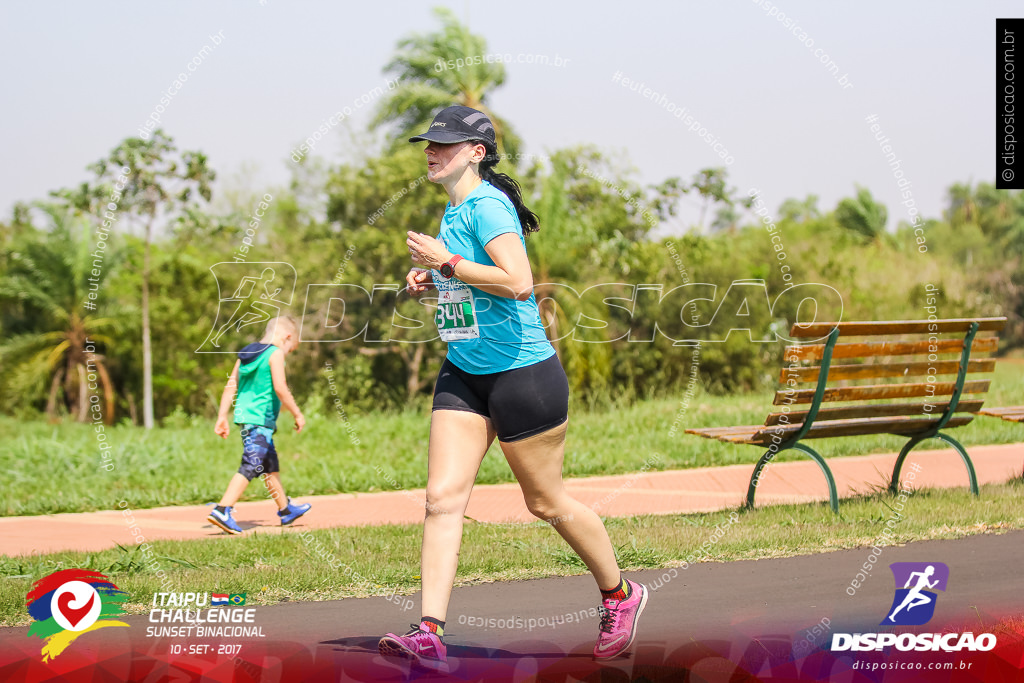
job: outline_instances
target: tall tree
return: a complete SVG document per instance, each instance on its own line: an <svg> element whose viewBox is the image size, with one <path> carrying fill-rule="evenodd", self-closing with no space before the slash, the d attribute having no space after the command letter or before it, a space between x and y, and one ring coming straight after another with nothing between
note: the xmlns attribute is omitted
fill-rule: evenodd
<svg viewBox="0 0 1024 683"><path fill-rule="evenodd" d="M675 191L681 190L684 195L694 191L698 196L700 204L700 212L698 224L698 228L703 231L708 210L714 204L721 204L725 214L725 227L736 224L734 219L738 220L738 216L733 216L730 212L738 203L749 208L753 201L749 198L740 199L736 198L736 189L727 187L727 170L723 168L704 168L694 174L692 181L681 188L674 186ZM667 188L672 189L673 185L662 185L663 192Z"/></svg>
<svg viewBox="0 0 1024 683"><path fill-rule="evenodd" d="M537 265L535 295L539 305L539 311L553 345L561 358L559 311L563 309L558 302L559 289L553 285L553 275L566 276L561 267L566 259L573 259L579 252L581 233L576 222L569 217L568 197L566 189L568 173L567 166L556 159L550 173L541 179L541 189L539 201L535 208L539 223L544 231L543 239L531 240L529 245L533 259Z"/></svg>
<svg viewBox="0 0 1024 683"><path fill-rule="evenodd" d="M947 190L949 205L946 214L947 220L955 227L968 223L977 223L977 209L974 190L972 184L968 183L955 183Z"/></svg>
<svg viewBox="0 0 1024 683"><path fill-rule="evenodd" d="M201 152L178 152L172 138L158 128L148 139L134 137L126 139L106 157L90 167L101 182L119 187L121 197L115 209L120 217L128 216L128 221L139 220L144 227L144 241L141 302L143 359L143 423L148 430L155 425L153 405L153 378L150 314L150 252L154 231L160 225L176 220L189 211L197 196L209 202L215 172L207 166L207 157ZM125 181L119 180L124 169L130 170Z"/></svg>
<svg viewBox="0 0 1024 683"><path fill-rule="evenodd" d="M433 233L448 198L440 188L424 181L422 154L408 145L391 153L368 159L364 165L343 165L333 171L328 182L327 216L330 223L340 229L343 240L329 233L319 254L330 260L319 267L324 282L343 283L336 275L339 258L344 264L343 282L347 285L357 284L370 293L376 284L397 283L404 288L404 277L411 264L404 240L405 229ZM377 385L374 391L401 386L402 400L410 400L430 386L431 374L443 357L443 346L438 340L426 341L437 335L431 318L421 330L402 330L391 325L396 313L414 319L423 317L426 308L407 294L396 298L378 292L379 299L371 303L346 305L344 320L340 324L346 337L356 334L351 340L364 362L371 362ZM349 252L338 253L338 244L351 245ZM358 328L369 321L365 334L358 334ZM309 333L304 326L303 335L319 333L313 328ZM342 330L330 330L333 336Z"/></svg>
<svg viewBox="0 0 1024 683"><path fill-rule="evenodd" d="M394 124L399 131L397 139L404 142L401 136L411 132L419 133L438 110L453 104L459 104L477 109L488 115L494 125L499 148L515 162L521 146L520 141L510 125L489 107L487 100L489 93L503 84L506 78L505 65L499 62L488 63L486 40L474 34L448 8L438 7L433 12L441 23L441 30L425 34L415 34L398 42L398 52L385 67L385 72L394 75L400 83L380 105L373 125Z"/></svg>
<svg viewBox="0 0 1024 683"><path fill-rule="evenodd" d="M586 321L601 319L604 312L603 297L579 296L590 284L628 281L636 265L640 244L658 220L642 189L631 181L621 160L609 158L594 147L584 146L555 151L546 164L537 163L523 176L526 192L533 195L528 204L538 214L540 231L528 239L527 248L534 266L535 294L548 335L567 370L573 390L599 390L606 386L612 373L611 346L605 342L618 335L622 320L615 320L611 327L602 328ZM607 288L607 297L616 295L616 285ZM587 330L576 328L581 321Z"/></svg>
<svg viewBox="0 0 1024 683"><path fill-rule="evenodd" d="M779 218L781 222L786 220L801 223L805 223L821 216L820 212L817 205L819 198L816 194L808 194L804 200L800 200L793 198L789 198L783 201L779 208Z"/></svg>
<svg viewBox="0 0 1024 683"><path fill-rule="evenodd" d="M735 233L736 227L740 219L740 214L734 205L728 204L719 208L711 225L712 231L717 232L727 231L730 233Z"/></svg>

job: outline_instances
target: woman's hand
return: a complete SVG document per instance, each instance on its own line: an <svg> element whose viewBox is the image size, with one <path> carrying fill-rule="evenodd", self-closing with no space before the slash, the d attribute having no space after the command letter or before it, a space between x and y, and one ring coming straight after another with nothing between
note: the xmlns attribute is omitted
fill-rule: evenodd
<svg viewBox="0 0 1024 683"><path fill-rule="evenodd" d="M452 258L452 254L447 249L443 243L435 238L417 232L407 231L407 244L413 262L428 269L437 269Z"/></svg>
<svg viewBox="0 0 1024 683"><path fill-rule="evenodd" d="M407 288L410 294L418 295L429 289L433 288L432 273L429 269L412 268L406 276Z"/></svg>

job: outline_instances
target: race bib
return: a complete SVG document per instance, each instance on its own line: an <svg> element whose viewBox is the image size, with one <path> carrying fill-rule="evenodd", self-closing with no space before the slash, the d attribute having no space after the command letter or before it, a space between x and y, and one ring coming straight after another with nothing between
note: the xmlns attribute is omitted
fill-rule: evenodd
<svg viewBox="0 0 1024 683"><path fill-rule="evenodd" d="M438 297L435 321L442 341L447 342L480 338L479 330L473 296L469 286L454 279L445 283L447 287L438 287Z"/></svg>

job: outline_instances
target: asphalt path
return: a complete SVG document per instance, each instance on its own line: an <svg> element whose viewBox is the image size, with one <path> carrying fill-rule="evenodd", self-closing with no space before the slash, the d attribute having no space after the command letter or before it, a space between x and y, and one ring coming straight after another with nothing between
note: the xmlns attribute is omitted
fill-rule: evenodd
<svg viewBox="0 0 1024 683"><path fill-rule="evenodd" d="M597 664L591 658L598 624L596 587L590 575L460 587L454 591L445 632L452 673L446 678L396 665L378 656L375 643L386 631L404 632L418 617L418 595L308 603L290 603L254 608L264 638L147 637L148 615L126 618L131 628L108 628L86 634L46 670L66 672L53 680L365 681L440 680L481 681L683 681L825 680L848 681L1024 681L1024 643L1002 633L998 651L970 656L959 653L833 653L828 650L832 632L877 632L892 603L895 587L890 562L944 562L950 569L947 591L938 594L934 618L925 626L901 627L897 632L988 631L999 620L1024 617L1024 530L883 548L872 569L855 590L850 585L872 553L867 548L788 558L696 564L684 569L631 572L628 576L653 588L630 657ZM0 628L0 681L47 680L38 661L39 639L26 637L27 628ZM969 671L860 673L851 669L851 662L893 661L902 658L969 666ZM237 655L187 652L208 644L212 649L241 647ZM76 678L74 668L91 666L92 678ZM183 590L216 591L217 586L193 586Z"/></svg>

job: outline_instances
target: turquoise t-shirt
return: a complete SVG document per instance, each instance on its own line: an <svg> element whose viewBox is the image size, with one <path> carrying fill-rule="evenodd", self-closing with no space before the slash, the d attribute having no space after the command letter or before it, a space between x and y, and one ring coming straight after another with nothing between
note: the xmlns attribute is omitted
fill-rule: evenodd
<svg viewBox="0 0 1024 683"><path fill-rule="evenodd" d="M435 319L442 339L448 342L447 358L461 370L474 374L487 374L528 366L546 359L555 354L554 349L546 337L535 297L532 293L526 301L495 295L463 283L454 277L449 280L434 269L433 281L438 290L438 311ZM521 225L513 205L504 193L484 180L458 207L447 205L438 237L450 252L473 262L491 266L496 265L485 250L485 245L500 234L513 233L518 235L525 248Z"/></svg>

